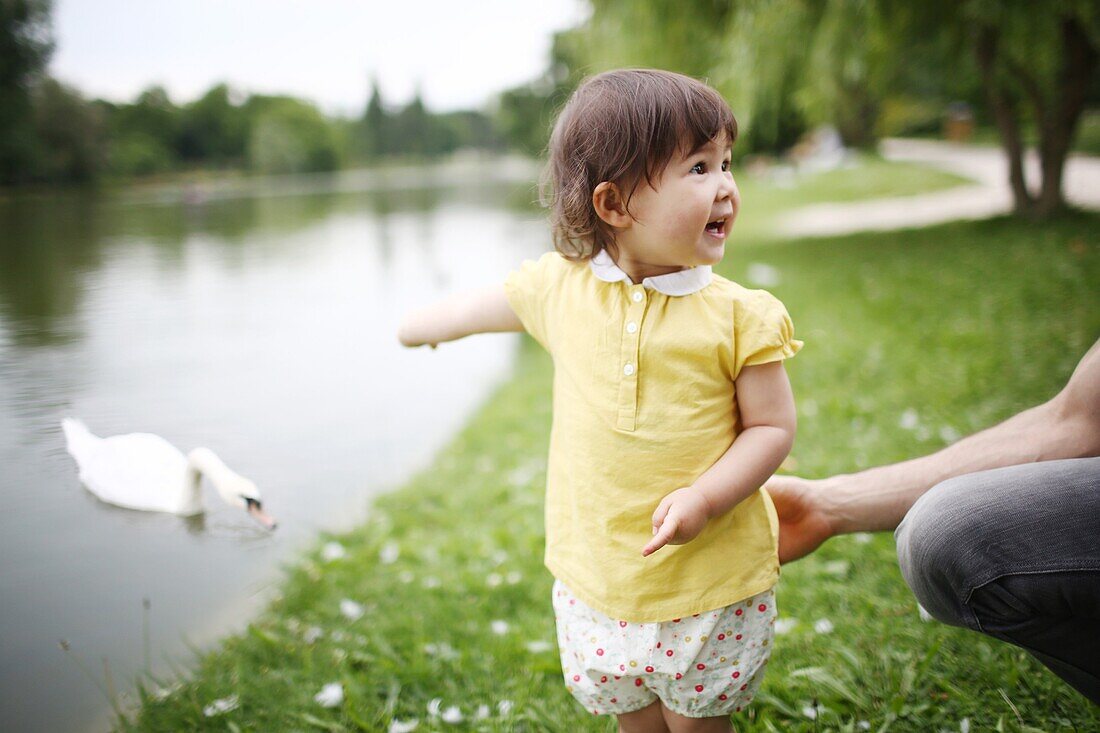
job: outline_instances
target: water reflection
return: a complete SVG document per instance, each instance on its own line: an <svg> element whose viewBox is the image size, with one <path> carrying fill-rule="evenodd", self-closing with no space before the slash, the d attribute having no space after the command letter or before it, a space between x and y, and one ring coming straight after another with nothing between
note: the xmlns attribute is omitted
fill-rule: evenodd
<svg viewBox="0 0 1100 733"><path fill-rule="evenodd" d="M187 659L185 638L200 646L243 624L263 603L278 578L278 569L321 529L338 529L362 520L368 495L392 487L423 465L508 369L516 341L504 335L483 336L433 351L400 349L393 334L401 312L453 289L499 282L509 269L546 248L541 213L531 207L533 171L502 178L492 168L456 173L457 186L422 186L442 179L436 170L388 173L389 189L371 175L214 186L197 198L168 189L0 200L0 466L0 497L5 502L0 528L0 719L16 730L78 730L91 718L102 728L107 706L99 691L56 645L64 637L86 661L107 657L120 688L143 668L143 624L148 620L153 668L165 674L173 660ZM204 486L205 514L189 518L117 508L98 501L79 485L58 424L63 416L81 417L98 436L148 430L185 450L205 444L258 485L281 527L271 535Z"/></svg>

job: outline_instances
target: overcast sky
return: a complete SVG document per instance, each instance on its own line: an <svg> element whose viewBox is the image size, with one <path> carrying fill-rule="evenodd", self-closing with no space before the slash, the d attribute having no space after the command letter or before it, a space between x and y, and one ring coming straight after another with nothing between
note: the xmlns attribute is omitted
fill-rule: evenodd
<svg viewBox="0 0 1100 733"><path fill-rule="evenodd" d="M587 16L584 0L136 0L54 0L53 19L56 48L50 67L51 73L89 96L131 102L140 91L156 83L165 87L176 104L193 100L221 80L244 92L285 93L315 101L329 114L360 114L365 105L371 76L377 75L386 102L407 103L418 84L428 107L436 111L481 107L495 92L531 80L546 68L552 32L577 25Z"/></svg>

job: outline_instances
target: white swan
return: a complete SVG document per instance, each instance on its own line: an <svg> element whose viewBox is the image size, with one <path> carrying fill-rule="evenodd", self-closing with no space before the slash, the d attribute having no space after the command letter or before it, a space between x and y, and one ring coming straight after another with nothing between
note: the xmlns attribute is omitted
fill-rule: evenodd
<svg viewBox="0 0 1100 733"><path fill-rule="evenodd" d="M80 479L89 491L102 501L131 509L166 512L187 516L202 513L201 480L206 475L226 503L244 509L266 528L275 529L276 521L262 510L259 491L253 482L233 472L208 448L196 448L186 456L162 437L147 433L134 433L103 438L97 437L79 420L67 418L61 420L68 450L78 465Z"/></svg>

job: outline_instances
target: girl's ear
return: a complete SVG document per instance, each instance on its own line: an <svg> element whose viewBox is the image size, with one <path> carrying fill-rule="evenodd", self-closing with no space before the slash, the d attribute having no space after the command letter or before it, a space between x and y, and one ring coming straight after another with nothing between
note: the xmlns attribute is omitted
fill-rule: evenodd
<svg viewBox="0 0 1100 733"><path fill-rule="evenodd" d="M597 214L604 222L613 227L621 229L629 228L633 220L627 211L625 203L622 198L618 187L612 182L604 181L597 185L592 195L592 203Z"/></svg>

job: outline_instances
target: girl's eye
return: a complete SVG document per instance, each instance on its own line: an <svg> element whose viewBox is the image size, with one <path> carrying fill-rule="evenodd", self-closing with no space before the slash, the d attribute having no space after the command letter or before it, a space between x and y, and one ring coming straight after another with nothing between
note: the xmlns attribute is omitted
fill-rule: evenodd
<svg viewBox="0 0 1100 733"><path fill-rule="evenodd" d="M704 162L698 162L691 168L691 172L705 173L706 165Z"/></svg>
<svg viewBox="0 0 1100 733"><path fill-rule="evenodd" d="M730 169L731 161L729 160L724 160L722 164L722 171L727 173Z"/></svg>

